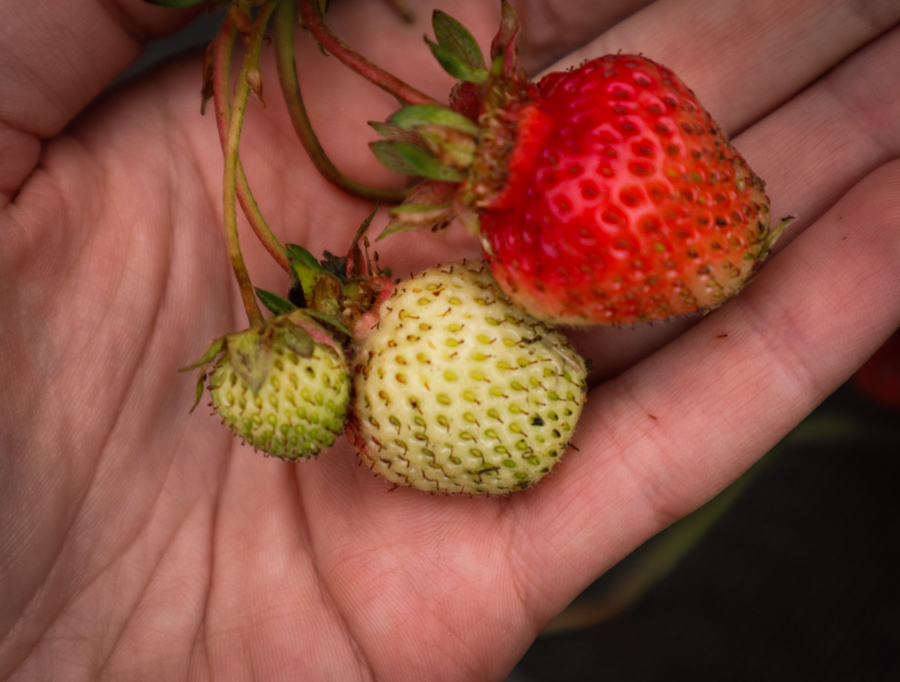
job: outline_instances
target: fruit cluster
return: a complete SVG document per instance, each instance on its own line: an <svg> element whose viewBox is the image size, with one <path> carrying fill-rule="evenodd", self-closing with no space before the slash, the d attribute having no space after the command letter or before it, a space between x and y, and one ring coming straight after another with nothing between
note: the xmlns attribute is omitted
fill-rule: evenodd
<svg viewBox="0 0 900 682"><path fill-rule="evenodd" d="M787 221L772 226L764 185L691 91L672 71L640 55L609 55L532 82L516 67L517 16L509 2L501 0L501 24L487 60L469 31L445 12L434 12L431 52L458 83L442 105L353 52L326 28L321 1L235 0L208 52L203 100L214 100L225 156L225 227L233 263L251 328L215 340L193 368L200 368L197 401L208 387L214 409L233 432L255 448L284 459L305 459L330 446L344 432L365 465L394 483L433 492L501 495L528 488L548 473L568 447L586 398L587 365L560 327L633 323L713 310L742 289L767 255ZM375 213L364 223L345 258L327 253L321 261L299 246L282 247L269 230L253 200L237 154L247 96L261 87L258 57L269 22L274 22L280 83L299 136L321 174L346 192L373 201L394 203L382 237L415 229L438 230L458 219L480 244L484 260L436 265L402 282L370 260L364 235ZM381 137L370 148L388 168L418 181L402 192L366 187L347 178L324 155L305 116L292 52L298 8L302 24L324 49L406 103L386 121L371 124ZM292 278L287 298L253 289L240 256L235 218L237 202L268 251ZM242 36L248 47L233 95L230 85L234 42ZM274 314L264 319L256 297Z"/></svg>

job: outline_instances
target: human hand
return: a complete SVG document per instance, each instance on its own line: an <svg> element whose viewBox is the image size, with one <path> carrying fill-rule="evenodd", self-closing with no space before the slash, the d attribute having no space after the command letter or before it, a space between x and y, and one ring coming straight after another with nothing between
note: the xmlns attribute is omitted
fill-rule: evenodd
<svg viewBox="0 0 900 682"><path fill-rule="evenodd" d="M891 67L900 59L900 7L895 3L737 3L651 3L641 14L623 17L646 2L616 3L607 17L590 2L518 3L529 51L523 65L535 73L585 42L562 66L611 51L640 52L671 67L692 87L768 186L775 216L800 215L751 286L708 317L633 329L592 329L575 336L594 364L593 387L575 439L578 448L538 487L503 500L443 497L390 487L361 468L344 442L309 462L291 464L254 455L204 413L189 414L194 378L176 371L196 358L211 338L246 326L222 239L222 158L214 121L197 115L201 54L185 57L89 104L137 52L139 40L173 28L180 15L132 0L116 4L22 2L8 12L1 45L0 184L7 198L0 219L0 370L4 387L0 465L0 676L24 679L501 679L544 625L593 579L646 539L732 482L846 378L899 324L900 100ZM327 185L305 159L272 85L266 107L250 106L241 161L264 213L282 241L300 243L315 253L344 250L369 207ZM383 119L396 105L301 37L298 47L307 104L331 157L350 175L378 185L392 181L363 147L373 136L364 121ZM336 3L328 23L362 53L436 97L451 86L420 43L430 8L417 7L420 24L403 28L383 2ZM411 235L379 243L382 260L398 274L479 251L467 233L453 228L442 235ZM447 8L486 44L496 28L498 7L474 0ZM245 255L256 285L278 291L285 279L245 230ZM263 82L275 84L271 51L264 53Z"/></svg>

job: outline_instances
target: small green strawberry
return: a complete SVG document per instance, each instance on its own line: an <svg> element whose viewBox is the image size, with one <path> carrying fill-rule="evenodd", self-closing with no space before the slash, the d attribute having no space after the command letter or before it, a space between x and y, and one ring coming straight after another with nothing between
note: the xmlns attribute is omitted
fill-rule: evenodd
<svg viewBox="0 0 900 682"><path fill-rule="evenodd" d="M429 269L398 285L381 305L378 325L360 340L352 363L353 389L347 435L368 467L395 483L435 492L503 495L529 487L546 475L567 449L586 396L586 364L561 332L523 312L500 290L484 263L464 262Z"/></svg>
<svg viewBox="0 0 900 682"><path fill-rule="evenodd" d="M291 460L310 457L332 444L343 429L350 393L350 383L346 359L342 348L322 326L300 309L269 319L262 328L253 328L216 339L193 367L205 367L216 360L208 385L213 406L229 429L253 447L275 457ZM198 382L197 402L202 394L206 374L203 370Z"/></svg>

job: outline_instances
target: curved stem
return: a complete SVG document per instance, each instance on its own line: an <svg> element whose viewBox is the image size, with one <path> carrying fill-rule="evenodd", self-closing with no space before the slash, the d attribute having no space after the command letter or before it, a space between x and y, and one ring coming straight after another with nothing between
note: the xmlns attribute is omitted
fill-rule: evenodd
<svg viewBox="0 0 900 682"><path fill-rule="evenodd" d="M213 67L212 92L221 144L224 150L226 143L226 135L230 124L231 106L229 99L231 64L235 45L238 35L238 29L230 12L225 14L221 28L213 43ZM238 158L237 166L236 189L238 199L244 213L257 237L279 266L287 272L291 270L286 251L272 232L261 213L249 186L242 164Z"/></svg>
<svg viewBox="0 0 900 682"><path fill-rule="evenodd" d="M333 163L323 149L311 125L303 101L297 74L294 44L294 27L296 23L296 0L279 0L276 21L275 49L277 66L281 88L294 129L313 163L321 175L332 184L348 194L371 202L400 203L409 193L409 188L378 188L353 180L342 173Z"/></svg>
<svg viewBox="0 0 900 682"><path fill-rule="evenodd" d="M354 51L330 31L323 21L318 9L314 4L316 0L298 0L301 16L305 26L319 43L324 50L333 55L350 68L377 86L388 92L407 104L427 104L439 106L446 105L417 90L400 79L385 71Z"/></svg>
<svg viewBox="0 0 900 682"><path fill-rule="evenodd" d="M237 82L234 98L234 106L227 127L227 134L225 140L225 166L223 180L223 212L228 248L234 270L240 289L242 299L251 328L261 326L264 322L249 275L242 257L238 236L236 204L239 142L250 88L249 77L251 69L257 68L264 32L275 6L275 0L267 0L259 9L252 30L243 64Z"/></svg>

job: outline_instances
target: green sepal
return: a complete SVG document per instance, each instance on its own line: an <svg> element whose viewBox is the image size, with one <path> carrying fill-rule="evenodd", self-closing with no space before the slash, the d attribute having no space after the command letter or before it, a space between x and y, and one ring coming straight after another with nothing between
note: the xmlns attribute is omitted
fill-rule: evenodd
<svg viewBox="0 0 900 682"><path fill-rule="evenodd" d="M301 327L292 323L282 327L280 326L276 328L275 332L287 347L294 351L300 357L307 358L311 357L315 350L315 341L309 332ZM304 311L308 314L310 311Z"/></svg>
<svg viewBox="0 0 900 682"><path fill-rule="evenodd" d="M193 369L202 368L198 375L195 392L195 400L191 408L191 413L196 408L202 398L206 377L206 367L219 355L225 350L226 337L219 337L212 342L204 352L200 359L189 365L180 369L179 371L188 371Z"/></svg>
<svg viewBox="0 0 900 682"><path fill-rule="evenodd" d="M250 329L226 337L226 346L231 365L235 372L254 394L260 390L268 376L273 349L272 348L271 328L265 327L261 329Z"/></svg>
<svg viewBox="0 0 900 682"><path fill-rule="evenodd" d="M308 250L301 246L294 244L287 244L286 249L287 255L293 269L298 277L308 272L315 272L320 273L324 271L318 260Z"/></svg>
<svg viewBox="0 0 900 682"><path fill-rule="evenodd" d="M391 209L388 224L379 236L378 240L395 233L417 230L437 230L447 226L456 216L454 198L456 189L453 183L426 181L418 185L404 203Z"/></svg>
<svg viewBox="0 0 900 682"><path fill-rule="evenodd" d="M388 119L388 124L404 130L414 130L423 126L439 126L473 136L478 136L480 129L477 123L466 116L445 107L424 104L407 106L399 110Z"/></svg>
<svg viewBox="0 0 900 682"><path fill-rule="evenodd" d="M287 299L276 294L260 288L256 288L255 290L258 297L265 307L276 316L288 313L298 309L296 305Z"/></svg>
<svg viewBox="0 0 900 682"><path fill-rule="evenodd" d="M380 205L376 204L373 210L360 226L353 240L345 260L346 266L346 282L342 295L343 301L358 300L357 294L360 290L360 282L368 282L374 277L390 277L389 268L382 268L378 263L378 256L377 252L371 257L368 250L370 242L365 235L378 211Z"/></svg>
<svg viewBox="0 0 900 682"><path fill-rule="evenodd" d="M349 337L352 337L352 333L337 317L310 309L303 311L308 315L313 318Z"/></svg>
<svg viewBox="0 0 900 682"><path fill-rule="evenodd" d="M419 172L412 162L401 151L410 149L414 147L418 147L417 153L424 154L430 154L425 146L410 142L404 142L397 140L385 140L369 143L370 148L381 163L390 170L397 173L407 175L418 175Z"/></svg>
<svg viewBox="0 0 900 682"><path fill-rule="evenodd" d="M787 227L796 220L796 216L786 216L779 221L769 232L764 239L757 258L760 262L767 258L774 244L781 236Z"/></svg>
<svg viewBox="0 0 900 682"><path fill-rule="evenodd" d="M394 234L411 231L428 230L435 231L445 228L454 217L453 207L450 203L433 205L415 204L406 204L395 207L390 211L390 217L388 223L377 239L379 240Z"/></svg>
<svg viewBox="0 0 900 682"><path fill-rule="evenodd" d="M352 249L358 249L358 246L371 224L377 213L379 206L377 203L375 207L372 211L361 224L354 238Z"/></svg>
<svg viewBox="0 0 900 682"><path fill-rule="evenodd" d="M438 44L458 61L473 69L485 70L485 62L483 54L475 38L459 21L442 11L437 10L433 13L432 25Z"/></svg>
<svg viewBox="0 0 900 682"><path fill-rule="evenodd" d="M446 72L457 79L476 84L483 84L488 81L490 74L486 69L474 67L467 63L449 49L437 43L431 41L426 38L426 42L435 57Z"/></svg>
<svg viewBox="0 0 900 682"><path fill-rule="evenodd" d="M380 207L377 203L373 210L361 224L351 243L351 246L345 259L347 266L346 274L347 284L351 283L354 279L367 278L374 274L371 262L368 253L368 241L365 235Z"/></svg>
<svg viewBox="0 0 900 682"><path fill-rule="evenodd" d="M477 148L477 138L448 128L437 126L422 126L418 130L428 148L439 160L443 166L465 172L472 166Z"/></svg>
<svg viewBox="0 0 900 682"><path fill-rule="evenodd" d="M377 141L370 144L371 149L378 159L390 170L406 175L419 176L439 181L460 182L465 175L454 169L446 166L425 146L416 144L396 141Z"/></svg>
<svg viewBox="0 0 900 682"><path fill-rule="evenodd" d="M371 121L367 124L374 129L383 139L390 141L399 141L411 143L421 143L421 138L418 133L412 130L403 129L397 126L385 122Z"/></svg>
<svg viewBox="0 0 900 682"><path fill-rule="evenodd" d="M329 262L329 267L324 267L308 250L293 244L286 247L289 262L291 266L291 276L292 282L289 297L293 303L297 304L297 288L302 296L302 304L297 307L311 308L324 312L335 313L339 305L338 298L342 284L341 273L332 272L334 265Z"/></svg>
<svg viewBox="0 0 900 682"><path fill-rule="evenodd" d="M224 350L225 344L225 337L219 337L210 344L204 352L200 359L189 365L180 369L179 371L188 371L209 364L218 355Z"/></svg>

